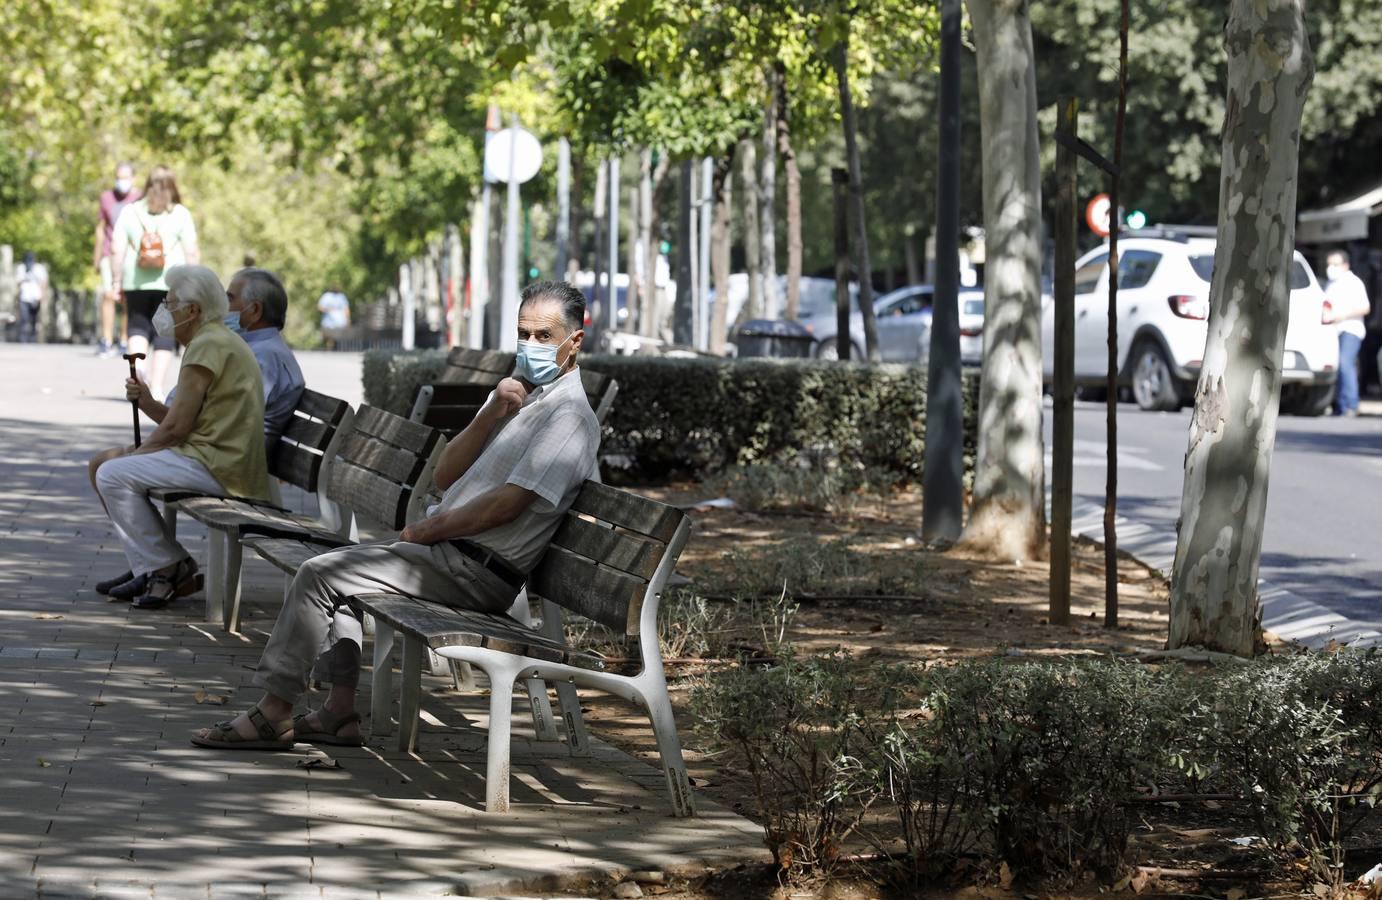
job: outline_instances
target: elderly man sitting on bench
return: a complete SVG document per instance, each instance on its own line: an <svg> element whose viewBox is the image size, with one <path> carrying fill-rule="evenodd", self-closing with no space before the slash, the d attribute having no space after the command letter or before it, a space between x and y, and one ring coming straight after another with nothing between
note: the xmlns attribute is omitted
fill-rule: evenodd
<svg viewBox="0 0 1382 900"><path fill-rule="evenodd" d="M255 682L267 692L256 706L232 720L200 731L192 743L211 748L284 750L298 741L355 747L363 743L355 706L363 637L361 624L345 604L349 597L369 593L392 593L478 611L499 612L509 607L586 480L597 476L598 423L584 392L576 361L583 339L584 297L567 283L540 282L524 290L518 316L516 375L501 382L471 424L447 444L436 470L436 485L446 493L425 519L407 527L396 541L344 547L310 559L296 574L258 667ZM322 708L291 718L296 702L306 694L315 663L316 677L332 685Z"/></svg>

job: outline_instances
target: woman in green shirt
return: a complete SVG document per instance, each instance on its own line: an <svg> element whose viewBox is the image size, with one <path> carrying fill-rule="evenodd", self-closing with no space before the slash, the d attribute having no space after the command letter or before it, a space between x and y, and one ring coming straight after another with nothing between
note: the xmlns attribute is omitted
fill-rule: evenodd
<svg viewBox="0 0 1382 900"><path fill-rule="evenodd" d="M164 382L176 344L174 337L156 335L152 323L153 316L167 294L166 272L174 266L201 263L195 224L189 211L183 206L173 171L165 166L157 166L151 171L141 199L125 206L117 217L112 236L112 284L126 307L130 353L147 353L151 342L153 351L148 372L148 382L156 399L163 400Z"/></svg>

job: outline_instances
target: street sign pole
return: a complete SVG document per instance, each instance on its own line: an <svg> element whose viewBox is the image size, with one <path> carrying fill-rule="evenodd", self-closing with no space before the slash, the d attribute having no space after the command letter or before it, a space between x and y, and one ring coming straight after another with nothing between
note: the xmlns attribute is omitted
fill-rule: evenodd
<svg viewBox="0 0 1382 900"><path fill-rule="evenodd" d="M1070 620L1070 599L1072 543L1074 394L1074 269L1076 250L1076 224L1077 158L1066 143L1058 143L1056 150L1054 315L1053 408L1051 555L1048 621L1053 625L1067 625ZM1058 129L1073 137L1077 136L1077 100L1068 98L1058 101Z"/></svg>
<svg viewBox="0 0 1382 900"><path fill-rule="evenodd" d="M519 222L520 208L519 180L515 176L518 140L511 138L508 145L507 200L503 253L502 292L499 344L499 349L512 352L516 350L516 338L519 294L518 281ZM511 130L516 134L518 130L518 118L514 114L511 118Z"/></svg>

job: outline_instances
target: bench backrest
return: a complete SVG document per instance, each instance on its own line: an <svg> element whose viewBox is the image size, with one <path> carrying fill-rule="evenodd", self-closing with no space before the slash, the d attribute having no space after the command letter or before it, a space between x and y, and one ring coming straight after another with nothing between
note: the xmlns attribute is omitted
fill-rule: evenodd
<svg viewBox="0 0 1382 900"><path fill-rule="evenodd" d="M410 417L411 421L441 430L449 437L454 436L470 424L498 382L490 383L482 382L477 379L467 382L439 383L421 386ZM611 376L581 367L579 370L587 399L601 424L605 422L613 406L614 399L618 392L618 383Z"/></svg>
<svg viewBox="0 0 1382 900"><path fill-rule="evenodd" d="M516 355L512 352L463 348L454 348L448 355L445 369L440 377L440 382L447 384L486 384L492 387L513 372Z"/></svg>
<svg viewBox="0 0 1382 900"><path fill-rule="evenodd" d="M317 492L323 465L335 451L332 445L342 427L349 429L349 421L353 416L348 402L310 390L304 390L275 448L269 463L270 475L310 493Z"/></svg>
<svg viewBox="0 0 1382 900"><path fill-rule="evenodd" d="M570 510L566 514L544 556L528 578L529 591L557 605L630 636L639 636L645 624L645 613L656 613L655 605L689 534L690 520L685 512L669 505L587 480Z"/></svg>
<svg viewBox="0 0 1382 900"><path fill-rule="evenodd" d="M410 511L421 499L420 493L432 480L432 471L444 439L438 431L370 406L361 406L331 463L328 494L331 498L356 514L385 528L400 529L407 523Z"/></svg>

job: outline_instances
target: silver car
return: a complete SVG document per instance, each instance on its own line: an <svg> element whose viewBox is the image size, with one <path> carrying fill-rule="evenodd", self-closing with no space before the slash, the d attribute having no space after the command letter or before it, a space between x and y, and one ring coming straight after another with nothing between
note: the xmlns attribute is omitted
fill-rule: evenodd
<svg viewBox="0 0 1382 900"><path fill-rule="evenodd" d="M982 363L984 314L984 295L982 289L961 289L958 293L961 366L979 367ZM924 364L928 361L931 337L930 319L928 315L926 330L921 334L918 359Z"/></svg>
<svg viewBox="0 0 1382 900"><path fill-rule="evenodd" d="M917 361L922 335L929 333L933 288L929 285L913 285L897 289L878 298L874 303L879 349L883 361L892 362ZM838 359L837 337L838 330L836 314L833 310L806 320L806 326L816 340L813 355L821 359ZM865 343L862 316L855 311L850 318L851 359L864 359Z"/></svg>

